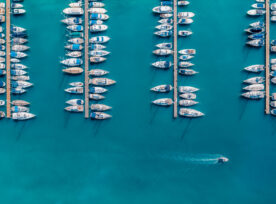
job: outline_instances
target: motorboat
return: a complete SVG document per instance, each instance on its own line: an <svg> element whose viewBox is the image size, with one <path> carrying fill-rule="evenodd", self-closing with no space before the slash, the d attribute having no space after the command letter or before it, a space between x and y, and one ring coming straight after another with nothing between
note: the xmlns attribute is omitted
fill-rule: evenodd
<svg viewBox="0 0 276 204"><path fill-rule="evenodd" d="M16 106L26 106L30 105L30 103L26 101L22 100L15 100L11 102L11 105Z"/></svg>
<svg viewBox="0 0 276 204"><path fill-rule="evenodd" d="M158 23L163 24L172 24L173 23L173 19L169 18L163 18L165 19L160 19L158 22Z"/></svg>
<svg viewBox="0 0 276 204"><path fill-rule="evenodd" d="M84 29L85 28L81 25L68 25L67 28L69 31L80 32L82 32Z"/></svg>
<svg viewBox="0 0 276 204"><path fill-rule="evenodd" d="M156 92L165 93L169 92L174 88L170 85L164 84L166 85L159 85L152 88L149 90Z"/></svg>
<svg viewBox="0 0 276 204"><path fill-rule="evenodd" d="M173 103L172 99L168 98L163 98L159 99L152 101L153 104L161 106L169 106L173 104Z"/></svg>
<svg viewBox="0 0 276 204"><path fill-rule="evenodd" d="M88 9L88 12L91 13L104 14L108 11L107 10L103 8L92 8Z"/></svg>
<svg viewBox="0 0 276 204"><path fill-rule="evenodd" d="M169 24L162 24L157 26L154 28L161 30L172 30L173 26Z"/></svg>
<svg viewBox="0 0 276 204"><path fill-rule="evenodd" d="M90 44L89 48L93 50L101 50L106 48L107 47L101 44L97 44L93 43L91 44Z"/></svg>
<svg viewBox="0 0 276 204"><path fill-rule="evenodd" d="M264 70L264 65L252 65L250 66L246 67L243 69L249 72L260 72Z"/></svg>
<svg viewBox="0 0 276 204"><path fill-rule="evenodd" d="M77 106L84 105L84 100L80 99L73 99L66 101L66 104L73 106Z"/></svg>
<svg viewBox="0 0 276 204"><path fill-rule="evenodd" d="M94 111L106 111L111 109L112 107L102 104L92 104L90 107L91 110Z"/></svg>
<svg viewBox="0 0 276 204"><path fill-rule="evenodd" d="M178 90L179 88L179 93L191 93L196 92L200 89L190 86L179 86Z"/></svg>
<svg viewBox="0 0 276 204"><path fill-rule="evenodd" d="M203 116L205 115L201 112L194 109L186 108L180 108L179 113L179 115L185 117L194 118Z"/></svg>
<svg viewBox="0 0 276 204"><path fill-rule="evenodd" d="M258 21L251 23L250 26L253 27L264 27L265 25L266 24L262 21Z"/></svg>
<svg viewBox="0 0 276 204"><path fill-rule="evenodd" d="M246 29L245 28L245 32L253 34L251 33L261 33L265 31L264 27L251 27Z"/></svg>
<svg viewBox="0 0 276 204"><path fill-rule="evenodd" d="M93 78L89 80L89 84L91 84L99 86L108 86L112 85L116 83L117 82L111 79L105 78Z"/></svg>
<svg viewBox="0 0 276 204"><path fill-rule="evenodd" d="M243 90L250 91L260 91L264 90L264 85L262 84L253 84L248 86L247 86L243 88Z"/></svg>
<svg viewBox="0 0 276 204"><path fill-rule="evenodd" d="M110 52L103 50L93 50L89 52L89 55L92 56L96 56L100 57L105 56L110 54Z"/></svg>
<svg viewBox="0 0 276 204"><path fill-rule="evenodd" d="M80 51L69 51L71 52L67 52L65 55L72 58L78 58L82 57L82 52Z"/></svg>
<svg viewBox="0 0 276 204"><path fill-rule="evenodd" d="M0 119L6 118L5 117L5 112L1 111L0 112Z"/></svg>
<svg viewBox="0 0 276 204"><path fill-rule="evenodd" d="M108 27L107 25L91 25L90 28L90 32L98 32L105 31L109 28Z"/></svg>
<svg viewBox="0 0 276 204"><path fill-rule="evenodd" d="M69 25L81 25L83 22L82 18L78 17L69 17L71 18L66 18L60 21L63 23Z"/></svg>
<svg viewBox="0 0 276 204"><path fill-rule="evenodd" d="M26 10L24 9L11 9L11 13L14 15L21 15L26 13Z"/></svg>
<svg viewBox="0 0 276 204"><path fill-rule="evenodd" d="M96 120L103 120L111 118L112 116L106 113L100 112L92 112L90 115L91 119Z"/></svg>
<svg viewBox="0 0 276 204"><path fill-rule="evenodd" d="M106 60L106 58L102 57L90 57L90 62L93 63L100 63Z"/></svg>
<svg viewBox="0 0 276 204"><path fill-rule="evenodd" d="M18 63L12 63L11 66L12 69L26 69L29 68L25 65Z"/></svg>
<svg viewBox="0 0 276 204"><path fill-rule="evenodd" d="M110 37L106 36L95 36L97 37L93 37L89 39L89 43L105 43L109 41L110 39Z"/></svg>
<svg viewBox="0 0 276 204"><path fill-rule="evenodd" d="M196 50L194 49L184 49L179 51L178 50L179 54L186 55L195 55L196 54Z"/></svg>
<svg viewBox="0 0 276 204"><path fill-rule="evenodd" d="M197 74L198 72L191 69L179 69L179 74L189 76Z"/></svg>
<svg viewBox="0 0 276 204"><path fill-rule="evenodd" d="M182 106L189 107L187 106L192 106L198 104L198 102L193 100L187 100L183 99L185 100L179 100L179 105Z"/></svg>
<svg viewBox="0 0 276 204"><path fill-rule="evenodd" d="M184 61L189 60L195 57L192 55L181 55L180 54L179 59Z"/></svg>
<svg viewBox="0 0 276 204"><path fill-rule="evenodd" d="M93 13L88 17L92 20L108 20L109 18L110 17L106 14L103 14Z"/></svg>
<svg viewBox="0 0 276 204"><path fill-rule="evenodd" d="M264 39L265 35L264 33L255 33L257 34L252 34L247 37L250 39L255 40L260 39Z"/></svg>
<svg viewBox="0 0 276 204"><path fill-rule="evenodd" d="M35 115L31 113L21 112L17 112L19 113L12 113L12 119L15 120L26 120L34 118L36 115Z"/></svg>
<svg viewBox="0 0 276 204"><path fill-rule="evenodd" d="M99 94L89 94L89 99L99 101L97 100L101 100L105 98L105 97Z"/></svg>
<svg viewBox="0 0 276 204"><path fill-rule="evenodd" d="M0 94L2 94L6 93L6 89L4 88L0 88Z"/></svg>
<svg viewBox="0 0 276 204"><path fill-rule="evenodd" d="M23 106L12 106L11 109L11 111L15 113L22 112L29 112L30 110L30 108Z"/></svg>
<svg viewBox="0 0 276 204"><path fill-rule="evenodd" d="M170 68L172 66L172 62L168 61L159 61L152 63L152 67L153 66L157 68L166 69Z"/></svg>
<svg viewBox="0 0 276 204"><path fill-rule="evenodd" d="M158 50L154 50L153 53L153 54L157 55L162 56L172 55L173 53L173 51L169 49L156 49Z"/></svg>
<svg viewBox="0 0 276 204"><path fill-rule="evenodd" d="M69 50L75 51L79 51L83 49L83 46L79 44L68 44L70 45L66 45L65 48Z"/></svg>
<svg viewBox="0 0 276 204"><path fill-rule="evenodd" d="M29 82L25 81L11 81L11 87L14 88L19 87L24 88L28 88L32 86L33 86L33 84Z"/></svg>
<svg viewBox="0 0 276 204"><path fill-rule="evenodd" d="M257 16L264 15L265 14L265 10L257 9L251 9L253 10L249 10L247 13L248 15L253 16Z"/></svg>
<svg viewBox="0 0 276 204"><path fill-rule="evenodd" d="M4 100L0 100L0 106L4 106L5 105L5 101Z"/></svg>
<svg viewBox="0 0 276 204"><path fill-rule="evenodd" d="M190 62L184 61L180 61L178 64L178 66L182 68L186 68L189 67L194 66L194 64Z"/></svg>
<svg viewBox="0 0 276 204"><path fill-rule="evenodd" d="M26 90L20 87L16 87L18 88L12 88L11 91L12 94L18 95L22 94L26 92Z"/></svg>
<svg viewBox="0 0 276 204"><path fill-rule="evenodd" d="M182 0L177 2L178 4L178 6L186 6L190 4L190 2L185 0L184 1Z"/></svg>
<svg viewBox="0 0 276 204"><path fill-rule="evenodd" d="M79 58L67 58L69 59L62 60L61 63L62 64L66 66L79 66L83 64L83 60Z"/></svg>
<svg viewBox="0 0 276 204"><path fill-rule="evenodd" d="M10 54L11 57L14 58L20 59L23 58L27 57L27 54L23 52L21 52L11 51Z"/></svg>
<svg viewBox="0 0 276 204"><path fill-rule="evenodd" d="M67 15L83 15L84 14L84 10L81 8L67 8L63 10L63 13Z"/></svg>
<svg viewBox="0 0 276 204"><path fill-rule="evenodd" d="M191 31L185 30L180 30L178 33L179 36L185 37L189 36L193 34Z"/></svg>
<svg viewBox="0 0 276 204"><path fill-rule="evenodd" d="M12 76L18 76L27 74L27 72L23 70L14 69L13 68L10 72Z"/></svg>
<svg viewBox="0 0 276 204"><path fill-rule="evenodd" d="M100 69L93 69L89 71L89 75L94 76L103 76L109 73L110 72Z"/></svg>
<svg viewBox="0 0 276 204"><path fill-rule="evenodd" d="M244 83L251 84L260 84L264 82L265 80L265 78L263 77L254 77L247 79L243 81Z"/></svg>
<svg viewBox="0 0 276 204"><path fill-rule="evenodd" d="M159 44L158 44L155 46L161 49L172 49L173 48L172 43L161 43Z"/></svg>
<svg viewBox="0 0 276 204"><path fill-rule="evenodd" d="M196 15L192 12L179 12L178 14L178 18L191 18L195 16Z"/></svg>
<svg viewBox="0 0 276 204"><path fill-rule="evenodd" d="M93 1L94 2L89 2L89 7L100 8L104 7L105 5L105 4L101 2Z"/></svg>
<svg viewBox="0 0 276 204"><path fill-rule="evenodd" d="M181 18L178 20L178 24L183 25L192 24L193 23L193 19L187 18Z"/></svg>
<svg viewBox="0 0 276 204"><path fill-rule="evenodd" d="M264 39L256 39L254 40L249 41L245 44L255 47L260 47L264 46Z"/></svg>
<svg viewBox="0 0 276 204"><path fill-rule="evenodd" d="M19 45L13 45L11 48L11 50L16 51L20 51L18 52L29 50L30 47L25 45L23 45L17 44Z"/></svg>
<svg viewBox="0 0 276 204"><path fill-rule="evenodd" d="M180 94L179 97L183 99L191 100L196 99L196 94L194 93L183 93L185 94Z"/></svg>
<svg viewBox="0 0 276 204"><path fill-rule="evenodd" d="M246 92L240 95L244 96L243 97L250 99L259 99L264 98L264 92L262 91L248 91L250 92Z"/></svg>
<svg viewBox="0 0 276 204"><path fill-rule="evenodd" d="M154 33L156 35L162 37L170 37L172 35L172 31L164 30L160 30L162 31L158 31Z"/></svg>
<svg viewBox="0 0 276 204"><path fill-rule="evenodd" d="M173 9L172 8L171 6L159 6L155 7L151 10L155 13L162 14L167 13L171 13Z"/></svg>
<svg viewBox="0 0 276 204"><path fill-rule="evenodd" d="M65 92L73 94L83 94L83 89L85 88L81 87L72 87L65 89Z"/></svg>
<svg viewBox="0 0 276 204"><path fill-rule="evenodd" d="M254 3L256 4L252 4L252 8L259 9L265 9L265 4L263 3ZM272 8L272 4L271 7ZM272 10L274 9L270 9ZM275 8L276 8L276 7L275 6Z"/></svg>
<svg viewBox="0 0 276 204"><path fill-rule="evenodd" d="M72 82L68 84L71 86L76 86L80 87L84 86L84 83L82 82Z"/></svg>
<svg viewBox="0 0 276 204"><path fill-rule="evenodd" d="M108 90L102 87L90 87L89 89L89 93L96 94L101 94L107 92Z"/></svg>
<svg viewBox="0 0 276 204"><path fill-rule="evenodd" d="M64 72L68 74L81 74L83 72L83 68L77 67L69 67L71 68L66 68L62 70Z"/></svg>
<svg viewBox="0 0 276 204"><path fill-rule="evenodd" d="M74 106L69 106L65 107L65 110L71 112L80 113L78 112L83 112L84 108L84 106L82 105L72 105Z"/></svg>
<svg viewBox="0 0 276 204"><path fill-rule="evenodd" d="M11 79L16 81L19 80L26 81L30 80L30 77L26 75L13 75L15 76L11 76Z"/></svg>
<svg viewBox="0 0 276 204"><path fill-rule="evenodd" d="M89 25L100 25L104 23L102 20L89 20Z"/></svg>

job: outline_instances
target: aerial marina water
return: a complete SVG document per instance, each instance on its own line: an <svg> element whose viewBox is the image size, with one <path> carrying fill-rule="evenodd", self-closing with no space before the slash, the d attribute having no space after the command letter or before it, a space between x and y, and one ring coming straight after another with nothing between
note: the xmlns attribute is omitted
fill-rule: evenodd
<svg viewBox="0 0 276 204"><path fill-rule="evenodd" d="M105 87L110 86L116 83L114 80L103 77L110 72L96 67L108 60L106 58L111 52L104 50L106 47L105 44L110 40L110 36L102 35L108 29L107 25L103 24L109 17L105 8L104 9L105 4L100 1L90 1L86 0L84 1L77 1L69 4L69 7L64 9L63 12L66 16L61 22L67 25L68 37L68 41L65 47L66 51L66 59L61 60L61 64L65 66L63 72L70 75L81 75L84 71L84 78L83 82L72 82L68 85L71 86L64 91L70 94L84 96L81 98L74 98L66 101L66 104L71 106L65 107L65 110L71 112L85 112L85 118L91 117L89 118L96 120L103 120L113 117L109 114L104 112L109 110L113 107L104 104L96 103L106 98L102 94L108 91ZM83 70L82 66L83 64L85 68ZM91 113L89 114L89 109L91 109ZM90 100L93 103L90 105Z"/></svg>
<svg viewBox="0 0 276 204"><path fill-rule="evenodd" d="M173 117L177 118L178 114L183 117L194 118L205 115L202 112L188 107L198 104L198 102L193 100L197 98L195 93L199 89L189 86L178 86L178 75L189 77L199 73L191 68L195 65L189 61L196 55L196 49L188 49L178 50L178 38L187 37L194 33L190 30L178 30L178 25L181 28L194 22L192 18L196 15L192 12L184 11L178 12L178 7L185 7L191 3L188 1L169 1L165 0L160 2L160 6L153 7L153 12L160 17L159 24L155 28L158 30L153 34L161 38L170 40L173 35L173 41L168 41L160 43L156 45L157 49L152 52L160 59L152 63L152 67L164 70L169 70L173 65L173 72L174 82L173 86L169 84L163 84L155 86L150 90L159 93L168 93L173 90L173 99L169 98L160 98L152 101L153 104L161 106L167 106L174 105ZM186 107L178 110L178 105ZM173 56L173 62L171 61L170 56ZM182 100L177 100L179 96Z"/></svg>
<svg viewBox="0 0 276 204"><path fill-rule="evenodd" d="M5 118L3 117L11 118L14 120L27 120L35 117L35 114L30 113L29 102L19 99L18 97L25 93L33 84L29 82L30 78L26 70L28 67L21 63L28 55L25 53L31 48L26 45L28 41L28 34L25 28L13 25L11 21L16 16L20 16L26 13L23 4L22 5L23 0L11 0L13 1L7 0L5 5L5 2L0 3L1 23L6 25L6 30L1 26L1 37L0 42L2 51L0 53L1 57L0 72L0 76L5 77L7 81L0 81L0 94L6 94L6 100L0 100L0 106L6 106L6 113L2 111L0 113L0 118Z"/></svg>

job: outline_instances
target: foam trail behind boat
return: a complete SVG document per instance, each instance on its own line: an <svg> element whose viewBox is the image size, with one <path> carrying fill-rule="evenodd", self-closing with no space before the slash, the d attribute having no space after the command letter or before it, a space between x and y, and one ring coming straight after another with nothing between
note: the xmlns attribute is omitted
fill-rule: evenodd
<svg viewBox="0 0 276 204"><path fill-rule="evenodd" d="M208 165L212 165L220 163L219 159L222 158L224 158L223 155L217 154L185 154L181 153L179 154L175 153L177 154L166 154L161 156L162 160L163 159L169 160L177 162L182 162L188 164L197 164Z"/></svg>

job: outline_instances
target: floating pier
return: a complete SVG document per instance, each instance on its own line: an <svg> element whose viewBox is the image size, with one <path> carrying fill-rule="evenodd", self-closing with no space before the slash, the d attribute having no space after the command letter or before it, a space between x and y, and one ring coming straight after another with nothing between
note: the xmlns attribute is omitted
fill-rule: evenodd
<svg viewBox="0 0 276 204"><path fill-rule="evenodd" d="M10 81L11 77L10 72L10 41L11 43L10 36L10 29L11 25L10 12L11 14L10 7L10 0L6 0L6 117L9 118L11 117L11 86Z"/></svg>
<svg viewBox="0 0 276 204"><path fill-rule="evenodd" d="M178 48L177 44L178 40L177 23L177 7L178 3L177 0L174 0L174 8L173 12L174 18L173 22L174 26L173 39L174 42L173 43L174 50L173 59L174 68L173 73L173 77L174 85L173 83L174 91L174 109L173 114L175 119L176 118L178 117Z"/></svg>
<svg viewBox="0 0 276 204"><path fill-rule="evenodd" d="M265 92L266 96L265 103L265 112L266 114L270 114L270 0L266 0L266 15L265 20L266 24L265 45L265 58L266 56L265 63Z"/></svg>
<svg viewBox="0 0 276 204"><path fill-rule="evenodd" d="M89 6L89 0L85 0L85 10L84 8L85 14L85 24L84 28L85 32L85 45L84 49L85 63L85 85L84 89L85 105L85 118L89 118L89 62L90 64L89 59L89 16L88 12Z"/></svg>

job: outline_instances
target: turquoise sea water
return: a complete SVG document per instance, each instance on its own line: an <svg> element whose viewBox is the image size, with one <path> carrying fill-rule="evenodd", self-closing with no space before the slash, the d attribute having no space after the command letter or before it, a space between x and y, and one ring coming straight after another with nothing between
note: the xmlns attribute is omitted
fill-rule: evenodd
<svg viewBox="0 0 276 204"><path fill-rule="evenodd" d="M24 17L13 19L14 24L28 27L31 49L27 63L30 67L30 74L35 86L23 98L32 102L32 112L38 115L36 119L22 123L5 120L0 122L1 131L0 135L0 202L4 204L91 204L139 204L143 203L160 204L231 204L235 203L250 204L274 203L275 197L275 149L276 119L269 116L264 116L264 102L246 101L239 98L241 83L248 75L240 71L244 66L264 62L264 50L247 49L244 45L247 36L242 32L251 21L245 14L254 1L221 0L193 1L186 10L196 12L195 22L191 27L194 33L191 38L179 41L179 48L196 48L198 53L193 61L200 74L193 78L180 80L180 85L189 84L200 88L198 109L205 113L206 117L196 120L172 119L172 108L158 108L150 106L150 101L159 96L149 93L149 88L158 84L172 81L172 73L153 70L149 65L155 60L151 53L157 40L153 33L157 18L152 16L151 9L160 2L156 0L110 0L105 2L110 16L108 33L112 38L107 49L112 52L106 64L111 73L110 77L118 82L108 93L106 103L113 106L112 119L104 122L95 122L83 119L82 115L70 114L63 111L65 100L69 97L63 91L70 79L62 74L59 62L64 53L65 27L58 22L62 19L61 10L67 6L68 0L28 0L24 4L28 12ZM207 161L219 154L229 157L230 162L224 165L212 165ZM272 29L272 34L276 32L276 24Z"/></svg>

